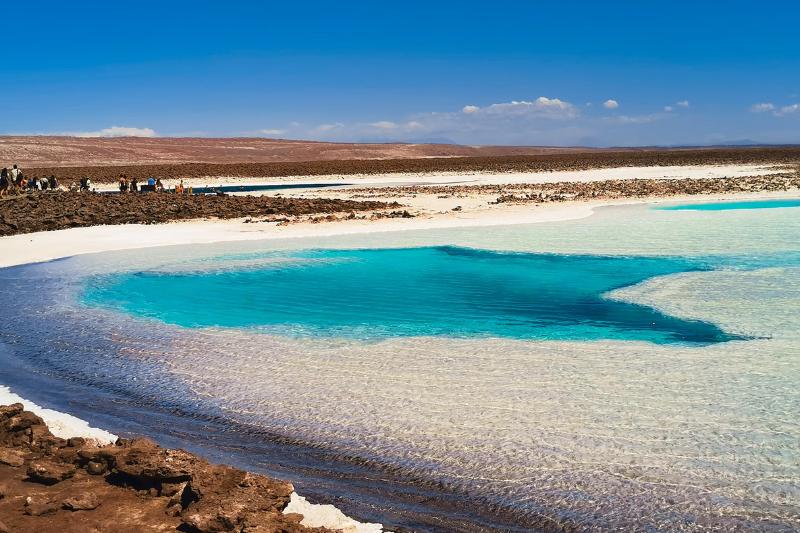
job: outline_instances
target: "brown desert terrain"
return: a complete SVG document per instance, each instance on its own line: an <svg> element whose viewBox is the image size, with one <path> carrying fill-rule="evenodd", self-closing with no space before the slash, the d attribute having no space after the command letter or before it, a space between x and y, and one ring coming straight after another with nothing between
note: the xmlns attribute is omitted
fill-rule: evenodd
<svg viewBox="0 0 800 533"><path fill-rule="evenodd" d="M585 148L522 147L470 146L440 144L368 143L339 143L258 138L216 138L118 137L114 138L47 136L0 136L0 161L19 164L24 167L92 166L101 165L110 166L148 164L174 164L191 162L214 163L250 163L368 159L387 159L470 156L525 155L595 151Z"/></svg>

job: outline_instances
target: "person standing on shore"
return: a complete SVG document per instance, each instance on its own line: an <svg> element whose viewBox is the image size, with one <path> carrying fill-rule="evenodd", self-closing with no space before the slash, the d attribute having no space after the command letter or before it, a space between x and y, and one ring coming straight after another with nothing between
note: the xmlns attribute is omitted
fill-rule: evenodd
<svg viewBox="0 0 800 533"><path fill-rule="evenodd" d="M12 188L19 190L23 189L23 183L24 177L22 174L21 169L18 168L17 164L13 164L12 168L10 172L10 184Z"/></svg>
<svg viewBox="0 0 800 533"><path fill-rule="evenodd" d="M130 181L130 192L138 192L139 190L138 185L138 181L136 177L133 177Z"/></svg>
<svg viewBox="0 0 800 533"><path fill-rule="evenodd" d="M121 193L123 193L127 192L129 187L127 179L125 175L121 173L119 180L118 188Z"/></svg>
<svg viewBox="0 0 800 533"><path fill-rule="evenodd" d="M5 166L0 173L0 198L6 195L11 186L10 181L9 170Z"/></svg>

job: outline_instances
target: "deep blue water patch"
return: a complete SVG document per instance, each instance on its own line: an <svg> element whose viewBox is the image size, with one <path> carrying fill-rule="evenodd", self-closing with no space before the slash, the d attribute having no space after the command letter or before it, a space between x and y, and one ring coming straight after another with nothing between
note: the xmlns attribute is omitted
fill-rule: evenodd
<svg viewBox="0 0 800 533"><path fill-rule="evenodd" d="M723 201L703 203L687 204L683 204L661 207L656 209L669 211L680 210L707 211L739 210L748 209L794 208L800 207L800 199L774 199L770 200Z"/></svg>
<svg viewBox="0 0 800 533"><path fill-rule="evenodd" d="M651 277L702 269L701 265L684 259L664 258L587 256L496 252L454 247L426 247L401 249L313 250L273 256L279 261L224 268L231 258L220 259L217 265L205 261L198 270L167 272L145 271L89 278L83 297L83 302L190 328L203 327L254 328L273 333L295 336L341 336L367 340L401 336L502 337L521 339L571 340L642 340L657 343L716 343L736 338L710 323L678 319L644 306L604 299L605 292L646 280Z"/></svg>

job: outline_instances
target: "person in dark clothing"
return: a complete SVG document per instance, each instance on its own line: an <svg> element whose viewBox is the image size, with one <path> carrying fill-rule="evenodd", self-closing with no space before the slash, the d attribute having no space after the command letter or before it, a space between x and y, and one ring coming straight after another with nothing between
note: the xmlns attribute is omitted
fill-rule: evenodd
<svg viewBox="0 0 800 533"><path fill-rule="evenodd" d="M9 175L8 169L4 167L0 173L0 197L5 196L8 191L11 187L11 179Z"/></svg>
<svg viewBox="0 0 800 533"><path fill-rule="evenodd" d="M138 182L137 178L133 177L130 181L130 192L137 192L139 191Z"/></svg>

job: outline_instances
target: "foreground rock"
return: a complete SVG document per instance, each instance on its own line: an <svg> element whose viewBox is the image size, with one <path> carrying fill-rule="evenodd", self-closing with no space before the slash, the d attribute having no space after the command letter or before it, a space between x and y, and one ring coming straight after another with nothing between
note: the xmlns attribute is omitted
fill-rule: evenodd
<svg viewBox="0 0 800 533"><path fill-rule="evenodd" d="M300 525L302 515L281 513L288 505L293 489L291 484L220 465L213 465L185 451L164 449L146 439L120 440L115 445L99 446L80 438L65 440L52 435L40 417L24 410L21 404L0 407L0 532L37 532L56 531L60 533L107 532L178 531L201 533L222 532L260 533L274 532L327 531L321 528L311 529Z"/></svg>

